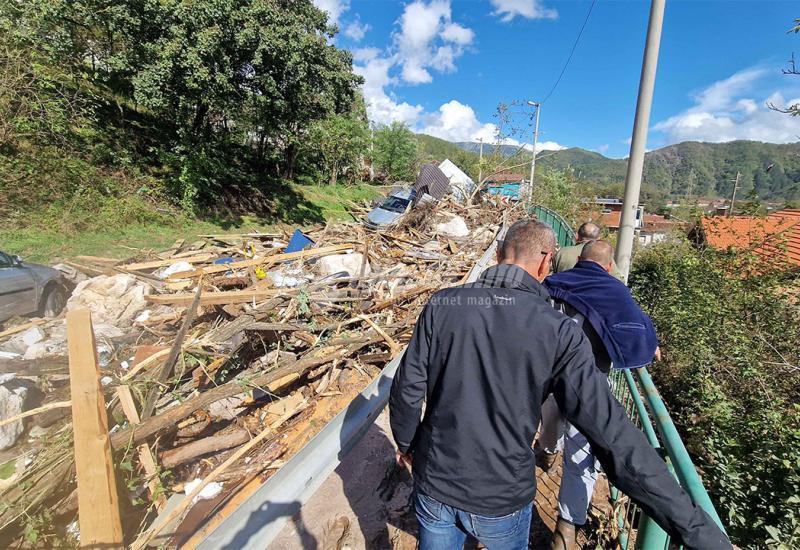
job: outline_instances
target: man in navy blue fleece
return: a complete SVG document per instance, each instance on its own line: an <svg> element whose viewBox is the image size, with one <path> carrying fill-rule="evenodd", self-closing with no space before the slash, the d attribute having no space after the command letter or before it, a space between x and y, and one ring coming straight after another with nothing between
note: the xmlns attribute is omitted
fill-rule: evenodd
<svg viewBox="0 0 800 550"><path fill-rule="evenodd" d="M729 540L708 515L694 503L669 472L665 464L611 393L606 378L595 366L591 346L577 324L551 307L549 295L541 283L549 272L556 239L550 227L534 220L523 220L512 225L498 251L498 265L486 269L477 282L438 291L423 309L393 383L390 399L390 420L400 463L412 465L415 488L414 503L420 530L420 546L423 550L459 548L470 533L490 550L527 549L532 504L536 490L534 454L531 447L540 421L541 404L551 393L567 419L584 434L612 483L626 493L680 545L705 549L731 548Z"/></svg>
<svg viewBox="0 0 800 550"><path fill-rule="evenodd" d="M597 239L585 245L573 269L550 275L544 282L557 308L575 321L590 342L597 369L607 374L612 366L616 368L636 368L650 363L658 349L655 330L650 319L633 299L627 286L611 275L613 256L613 249L609 243ZM576 527L586 523L588 510L599 471L588 441L575 426L566 423L554 400L550 397L542 406L542 425L536 447L540 466L546 471L553 463L558 449L563 446L564 454L563 468L559 496L559 518L554 535L552 550L569 550L575 546Z"/></svg>

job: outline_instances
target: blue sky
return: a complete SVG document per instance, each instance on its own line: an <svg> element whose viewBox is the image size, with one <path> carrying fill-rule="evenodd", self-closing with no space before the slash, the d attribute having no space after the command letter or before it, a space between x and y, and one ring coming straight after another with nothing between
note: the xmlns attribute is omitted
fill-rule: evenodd
<svg viewBox="0 0 800 550"><path fill-rule="evenodd" d="M414 129L453 141L492 140L497 131L497 104L545 98L562 68L592 0L416 0L408 3L385 0L314 0L341 29L334 42L354 52L355 70L365 78L364 93L371 120L381 125L399 119ZM780 143L800 141L800 120L767 109L766 102L783 105L800 102L800 77L780 74L794 50L800 63L800 35L786 33L795 18L800 18L800 3L785 1L733 1L667 0L665 20L648 144L650 149L686 140L717 141L748 139ZM579 45L557 89L542 107L541 132L542 149L578 146L616 157L627 156L649 10L649 1L597 0ZM531 142L529 119L520 113L510 123L526 133L508 137L507 141Z"/></svg>

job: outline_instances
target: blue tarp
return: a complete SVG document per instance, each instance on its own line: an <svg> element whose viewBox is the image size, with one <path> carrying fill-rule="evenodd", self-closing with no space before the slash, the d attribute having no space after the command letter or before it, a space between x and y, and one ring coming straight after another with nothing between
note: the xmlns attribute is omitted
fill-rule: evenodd
<svg viewBox="0 0 800 550"><path fill-rule="evenodd" d="M287 246L284 251L286 253L297 252L306 248L314 244L314 242L305 235L297 228L292 236Z"/></svg>

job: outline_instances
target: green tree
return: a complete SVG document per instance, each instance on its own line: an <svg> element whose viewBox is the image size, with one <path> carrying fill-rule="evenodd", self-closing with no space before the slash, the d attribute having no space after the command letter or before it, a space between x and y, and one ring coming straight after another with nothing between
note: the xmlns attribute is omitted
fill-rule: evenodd
<svg viewBox="0 0 800 550"><path fill-rule="evenodd" d="M390 125L380 127L374 134L374 161L376 168L388 179L398 181L411 181L415 176L418 160L418 145L414 135L406 125L400 122L394 122Z"/></svg>
<svg viewBox="0 0 800 550"><path fill-rule="evenodd" d="M367 122L365 117L354 112L340 115L336 114L316 123L312 130L310 144L319 154L322 160L322 164L330 184L336 184L340 175L348 169L351 176L357 171L357 166L369 146L369 131Z"/></svg>

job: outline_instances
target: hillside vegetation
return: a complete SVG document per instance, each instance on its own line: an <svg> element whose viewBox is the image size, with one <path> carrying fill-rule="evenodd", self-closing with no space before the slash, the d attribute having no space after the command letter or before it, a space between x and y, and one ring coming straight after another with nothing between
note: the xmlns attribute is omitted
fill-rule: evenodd
<svg viewBox="0 0 800 550"><path fill-rule="evenodd" d="M741 172L739 196L744 197L753 194L764 200L800 201L800 144L774 144L751 141L735 141L727 143L684 142L648 152L645 157L644 185L652 190L671 196L691 195L695 196L730 197L737 172ZM570 148L559 151L541 153L537 165L554 170L573 169L579 178L604 186L609 186L612 192L618 191L625 178L628 160L608 158L598 153L579 148ZM456 143L457 146L473 154L477 150L477 143ZM517 147L501 146L502 153L510 155L519 152ZM530 153L524 152L520 154L530 157Z"/></svg>
<svg viewBox="0 0 800 550"><path fill-rule="evenodd" d="M88 249L100 248L106 235L110 242L140 241L149 232L160 240L198 229L264 226L273 223L307 224L343 214L348 201L374 197L380 191L357 185L362 178L365 152L369 150L369 128L350 53L336 47L330 40L336 29L328 24L326 14L308 2L211 1L142 3L132 0L109 3L92 0L0 0L0 212L0 249L41 260L75 251L75 243L86 241ZM314 193L315 185L330 185L330 194Z"/></svg>

